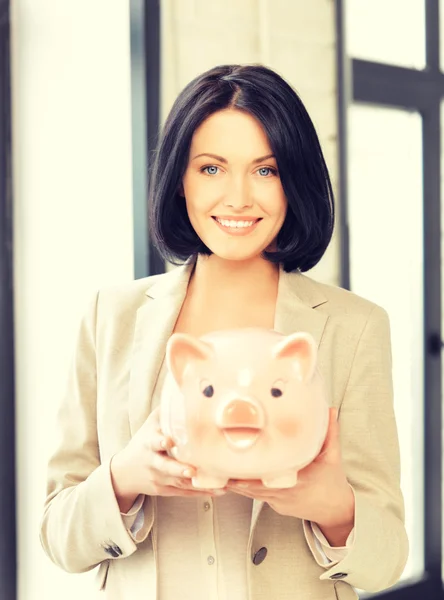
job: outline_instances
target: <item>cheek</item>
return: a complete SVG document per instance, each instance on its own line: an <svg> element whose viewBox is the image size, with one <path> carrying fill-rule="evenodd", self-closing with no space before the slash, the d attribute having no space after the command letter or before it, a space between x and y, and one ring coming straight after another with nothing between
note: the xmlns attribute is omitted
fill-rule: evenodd
<svg viewBox="0 0 444 600"><path fill-rule="evenodd" d="M207 435L211 431L216 431L215 423L214 410L210 403L204 401L193 406L190 407L188 419L188 425L191 435L197 439L201 439Z"/></svg>
<svg viewBox="0 0 444 600"><path fill-rule="evenodd" d="M281 417L275 421L275 426L278 432L287 438L292 438L296 436L300 430L300 426L296 420L291 418L285 418Z"/></svg>
<svg viewBox="0 0 444 600"><path fill-rule="evenodd" d="M281 216L283 222L285 219L288 207L288 203L286 198L283 194L283 191L278 203L278 207L279 207L277 211Z"/></svg>
<svg viewBox="0 0 444 600"><path fill-rule="evenodd" d="M183 184L184 192L187 204L187 207L197 209L204 209L205 207L212 198L216 197L220 194L222 187L222 183L219 179L217 182L209 177L197 172L192 172L183 178Z"/></svg>
<svg viewBox="0 0 444 600"><path fill-rule="evenodd" d="M209 196L202 195L197 193L189 192L186 201L185 199L187 212L191 223L194 229L202 234L204 234L208 225L209 214L214 204Z"/></svg>
<svg viewBox="0 0 444 600"><path fill-rule="evenodd" d="M189 213L193 213L195 211L199 209L201 193L200 192L199 187L196 183L195 179L191 176L183 178L183 185L185 198L184 199L185 204L186 202L186 207Z"/></svg>
<svg viewBox="0 0 444 600"><path fill-rule="evenodd" d="M256 194L258 200L260 200L267 205L267 209L272 213L279 213L286 207L287 203L286 196L280 181L274 180L274 181L256 188L253 193Z"/></svg>

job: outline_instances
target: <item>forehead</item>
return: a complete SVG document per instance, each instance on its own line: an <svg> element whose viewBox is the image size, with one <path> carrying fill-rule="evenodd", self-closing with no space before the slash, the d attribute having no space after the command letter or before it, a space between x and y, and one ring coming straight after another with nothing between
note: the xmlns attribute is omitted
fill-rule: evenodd
<svg viewBox="0 0 444 600"><path fill-rule="evenodd" d="M227 109L213 113L194 132L191 145L192 159L195 153L206 152L217 154L229 158L228 154L248 155L248 158L253 158L272 151L266 134L260 122L253 116L245 112L233 109Z"/></svg>

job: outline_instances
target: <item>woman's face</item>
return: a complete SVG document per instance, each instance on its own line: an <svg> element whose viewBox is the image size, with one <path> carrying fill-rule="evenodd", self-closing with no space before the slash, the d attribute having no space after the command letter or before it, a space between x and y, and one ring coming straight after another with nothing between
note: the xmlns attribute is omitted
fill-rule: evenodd
<svg viewBox="0 0 444 600"><path fill-rule="evenodd" d="M187 168L183 180L183 191L190 221L199 238L216 255L227 260L246 260L256 257L265 249L273 250L276 237L284 222L287 208L287 202L274 158L266 135L260 124L253 116L235 109L226 109L214 113L203 122L193 135Z"/></svg>

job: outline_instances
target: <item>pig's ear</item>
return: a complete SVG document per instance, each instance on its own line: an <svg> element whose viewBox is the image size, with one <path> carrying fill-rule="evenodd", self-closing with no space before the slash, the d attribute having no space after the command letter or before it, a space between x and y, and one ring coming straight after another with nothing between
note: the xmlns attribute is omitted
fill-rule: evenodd
<svg viewBox="0 0 444 600"><path fill-rule="evenodd" d="M209 360L212 354L212 350L210 346L204 342L190 335L177 333L172 335L168 341L166 349L166 357L167 365L175 380L180 386L186 367L192 362L198 360Z"/></svg>
<svg viewBox="0 0 444 600"><path fill-rule="evenodd" d="M291 359L295 367L297 376L300 380L306 382L310 381L314 373L316 367L317 353L317 348L313 337L307 333L300 332L289 335L275 345L273 349L273 355L275 359L286 358Z"/></svg>

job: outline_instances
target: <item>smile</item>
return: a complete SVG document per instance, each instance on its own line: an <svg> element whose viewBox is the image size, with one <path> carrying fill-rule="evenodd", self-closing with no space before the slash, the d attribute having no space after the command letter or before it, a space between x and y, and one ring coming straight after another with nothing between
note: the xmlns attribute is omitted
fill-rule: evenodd
<svg viewBox="0 0 444 600"><path fill-rule="evenodd" d="M261 219L241 220L231 220L216 217L212 217L219 226L222 229L230 233L245 234L251 232L257 225Z"/></svg>

